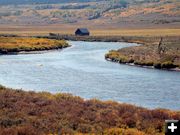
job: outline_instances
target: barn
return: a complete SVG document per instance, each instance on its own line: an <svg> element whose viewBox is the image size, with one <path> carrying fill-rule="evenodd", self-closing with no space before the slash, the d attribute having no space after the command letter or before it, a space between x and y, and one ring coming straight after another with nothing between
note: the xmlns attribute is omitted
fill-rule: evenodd
<svg viewBox="0 0 180 135"><path fill-rule="evenodd" d="M79 28L75 31L75 35L82 36L89 36L90 34L89 30L86 28Z"/></svg>

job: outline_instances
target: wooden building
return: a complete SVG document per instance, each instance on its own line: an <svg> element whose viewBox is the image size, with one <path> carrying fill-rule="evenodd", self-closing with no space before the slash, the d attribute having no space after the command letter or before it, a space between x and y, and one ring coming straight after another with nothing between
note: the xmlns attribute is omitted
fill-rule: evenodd
<svg viewBox="0 0 180 135"><path fill-rule="evenodd" d="M82 36L89 36L90 34L89 30L86 28L79 28L75 31L75 35Z"/></svg>

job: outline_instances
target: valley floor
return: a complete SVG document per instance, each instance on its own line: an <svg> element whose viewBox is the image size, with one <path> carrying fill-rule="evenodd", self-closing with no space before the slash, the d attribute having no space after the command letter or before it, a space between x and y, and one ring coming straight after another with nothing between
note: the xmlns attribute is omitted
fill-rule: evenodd
<svg viewBox="0 0 180 135"><path fill-rule="evenodd" d="M146 27L148 28L136 27L134 26L133 28L112 26L97 26L87 25L87 26L83 24L81 25L71 25L63 24L59 25L58 24L54 25L43 25L39 26L23 25L0 25L0 34L14 34L22 36L28 36L47 35L50 33L58 33L62 35L74 35L75 30L78 28L85 27L89 29L91 34L91 36L179 36L180 34L180 29L179 27L175 28L167 27L160 28L162 27Z"/></svg>

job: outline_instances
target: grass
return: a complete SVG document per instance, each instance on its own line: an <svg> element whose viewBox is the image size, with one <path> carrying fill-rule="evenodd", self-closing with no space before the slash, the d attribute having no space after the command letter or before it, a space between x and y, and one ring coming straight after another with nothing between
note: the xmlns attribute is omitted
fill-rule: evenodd
<svg viewBox="0 0 180 135"><path fill-rule="evenodd" d="M66 41L62 40L42 39L44 38L30 38L14 37L0 37L0 53L5 54L17 52L26 51L38 51L54 49L58 49L68 47L68 43Z"/></svg>
<svg viewBox="0 0 180 135"><path fill-rule="evenodd" d="M175 36L180 35L180 29L160 29L156 28L158 29L118 29L102 30L93 30L92 33L93 35L98 36L107 36L105 35L110 36L150 36L150 37L154 36L152 37L157 36Z"/></svg>
<svg viewBox="0 0 180 135"><path fill-rule="evenodd" d="M123 63L134 63L135 65L148 66L153 66L156 68L163 69L180 68L180 38L178 37L163 37L163 39L160 45L160 38L149 38L145 37L147 38L131 39L130 41L144 44L144 45L133 47L129 47L117 50L113 50L106 54L104 58L109 59L116 62Z"/></svg>
<svg viewBox="0 0 180 135"><path fill-rule="evenodd" d="M180 34L180 29L178 28L158 28L140 29L134 29L122 28L120 29L116 27L117 28L106 27L108 28L97 28L97 26L93 26L93 27L90 25L86 26L76 25L67 25L63 24L61 25L57 25L39 26L13 26L1 25L0 28L0 34L14 34L26 36L46 35L48 35L51 31L51 33L68 34L74 34L75 30L80 27L85 27L89 28L92 36L179 36Z"/></svg>
<svg viewBox="0 0 180 135"><path fill-rule="evenodd" d="M79 135L86 134L101 134L108 135L112 134L117 135L164 135L164 119L180 119L180 112L173 111L161 109L149 110L144 108L138 107L132 105L119 103L111 101L101 101L94 99L89 100L85 100L79 97L68 94L64 94L60 93L54 95L50 93L44 92L37 93L33 92L27 92L20 90L15 90L7 88L0 86L0 135L9 134L13 135L22 134L32 135L61 134L75 134Z"/></svg>

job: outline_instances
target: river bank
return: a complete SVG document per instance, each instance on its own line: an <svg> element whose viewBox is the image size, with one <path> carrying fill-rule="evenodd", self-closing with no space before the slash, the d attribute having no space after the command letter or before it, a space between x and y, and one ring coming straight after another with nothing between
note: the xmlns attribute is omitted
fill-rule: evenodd
<svg viewBox="0 0 180 135"><path fill-rule="evenodd" d="M96 99L86 100L79 97L68 94L57 93L53 95L47 92L27 92L20 90L15 90L7 88L0 86L0 114L0 134L4 134L11 133L11 134L20 133L26 134L26 133L34 135L38 133L39 135L44 134L86 134L94 133L95 134L103 134L107 135L112 133L117 134L121 133L133 135L145 135L149 134L158 135L164 134L164 120L169 119L180 119L180 113L176 111L172 111L163 109L159 109L151 110L127 104L124 104L111 101L101 101Z"/></svg>
<svg viewBox="0 0 180 135"><path fill-rule="evenodd" d="M151 134L156 135L164 135L164 119L180 119L179 109L177 104L179 100L178 92L179 88L179 76L175 73L160 72L143 70L139 68L134 68L125 66L104 61L104 56L105 52L113 48L116 49L122 47L132 46L132 44L122 43L112 43L110 46L109 43L91 42L68 42L75 47L73 47L63 51L62 53L57 52L42 54L44 55L24 55L8 56L4 55L1 57L0 72L1 75L0 82L5 85L14 88L12 83L17 85L25 90L33 86L38 90L49 90L49 92L26 92L19 89L13 89L0 87L0 135L9 134L15 135L20 134L42 135L47 134L74 134L78 135L87 134L102 134L107 135L112 134L143 135L147 135ZM178 111L174 111L163 109L148 109L128 104L113 102L116 101L126 102L122 99L128 99L133 104L137 104L137 98L141 104L148 103L153 105L158 104L158 107L165 108L162 104L178 107L171 109L175 109ZM85 98L83 94L90 96L99 98L98 95L102 97L107 97L115 101L102 101L90 98ZM59 92L64 92L73 93L73 95L79 95L83 98L69 94L63 94L56 91L60 88L63 89ZM168 89L172 89L175 94L170 94ZM27 84L27 88L23 88L23 84ZM119 96L121 99L117 100L115 99ZM168 99L164 98L168 95Z"/></svg>
<svg viewBox="0 0 180 135"><path fill-rule="evenodd" d="M123 48L118 50L114 50L108 51L110 52L105 55L105 59L124 64L137 65L137 66L153 68L160 69L172 70L176 71L180 71L180 38L178 37L174 38L172 37L170 38L162 37L158 39L160 40L152 40L149 42L147 42L140 46L131 47Z"/></svg>
<svg viewBox="0 0 180 135"><path fill-rule="evenodd" d="M123 42L132 43L147 44L155 42L159 42L159 40L160 40L162 36L115 36L117 35L111 36L81 36L72 35L68 34L70 35L65 35L53 33L49 33L49 35L47 36L34 36L32 37L41 38L47 38L61 40L79 41L98 42ZM168 36L163 36L163 38L165 38L169 40L176 40L180 37L178 36L170 36L166 35Z"/></svg>
<svg viewBox="0 0 180 135"><path fill-rule="evenodd" d="M17 54L21 53L25 54L38 53L38 51L44 51L57 49L61 49L70 46L63 40L77 41L100 42L121 42L136 43L144 45L142 46L132 47L115 50L111 51L105 55L105 59L115 62L143 67L162 69L177 71L179 71L180 69L180 45L179 47L180 37L178 36L153 37L145 36L147 37L127 36L83 36L67 35L63 35L51 33L50 32L49 36L38 36L26 38L24 37L17 37L19 36L15 35L14 34L12 38L11 35L0 35L3 36L0 40L3 44L0 44L0 54ZM25 40L25 39L30 41L22 41ZM50 40L50 39L55 39L51 41ZM18 39L20 41L15 41ZM37 41L34 40L36 39Z"/></svg>
<svg viewBox="0 0 180 135"><path fill-rule="evenodd" d="M147 36L140 36L142 37L134 36L82 36L66 35L62 35L50 33L49 37L46 38L50 38L61 39L76 41L80 41L99 42L120 42L137 43L142 45L136 47L132 47L126 48L111 51L105 55L105 59L124 64L140 66L141 67L152 68L169 70L176 71L180 71L180 37L178 36L151 37Z"/></svg>
<svg viewBox="0 0 180 135"><path fill-rule="evenodd" d="M156 70L151 70L147 68L141 68L134 66L127 66L127 65L109 62L104 59L104 54L112 49L115 50L129 46L137 46L137 44L117 42L95 42L73 41L67 41L72 47L57 51L48 51L48 53L39 54L17 55L2 55L0 58L0 83L5 86L12 88L38 91L39 90L45 90L54 93L65 92L80 96L86 99L96 98L102 100L112 100L120 102L128 103L153 109L159 107L174 110L180 110L176 103L180 101L178 97L179 93L179 83L180 77L180 73ZM171 90L177 95L170 94L169 88ZM169 92L168 100L164 98Z"/></svg>
<svg viewBox="0 0 180 135"><path fill-rule="evenodd" d="M69 45L66 41L62 40L45 39L40 38L24 37L0 37L0 54L20 54L37 53L42 51L55 50L64 48L69 47Z"/></svg>

